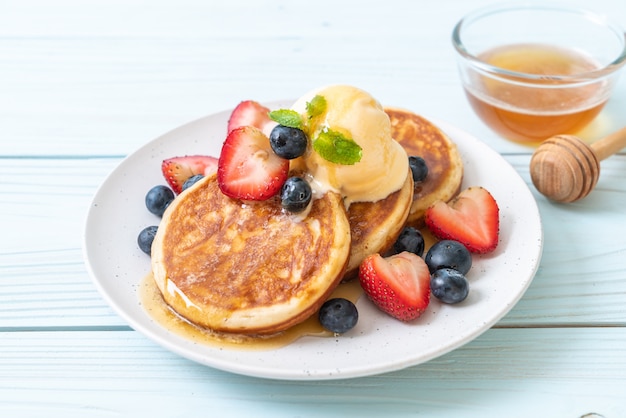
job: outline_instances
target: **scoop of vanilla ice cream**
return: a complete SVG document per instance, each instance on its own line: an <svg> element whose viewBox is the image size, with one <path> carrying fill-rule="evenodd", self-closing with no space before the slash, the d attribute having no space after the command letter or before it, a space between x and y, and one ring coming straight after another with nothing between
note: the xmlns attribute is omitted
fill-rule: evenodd
<svg viewBox="0 0 626 418"><path fill-rule="evenodd" d="M358 88L346 85L333 85L316 90L306 94L293 105L291 109L306 115L306 106L316 95L323 96L327 102L325 115L314 119L309 127L310 138L314 140L321 131L327 129L339 132L355 141L362 149L362 159L353 165L345 165L329 162L323 158L309 146L300 163L311 177L310 181L314 190L321 192L332 190L341 194L344 198L347 207L352 202L371 202L383 199L402 187L408 174L408 157L401 145L392 138L390 121L379 102L366 92Z"/></svg>

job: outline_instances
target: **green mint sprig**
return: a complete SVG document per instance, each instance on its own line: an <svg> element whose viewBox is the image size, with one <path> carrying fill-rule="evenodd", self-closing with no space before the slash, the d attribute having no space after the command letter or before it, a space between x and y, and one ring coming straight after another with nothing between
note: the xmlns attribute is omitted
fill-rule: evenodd
<svg viewBox="0 0 626 418"><path fill-rule="evenodd" d="M329 129L325 129L320 132L316 138L312 139L312 147L321 157L330 162L343 165L352 165L360 161L362 157L362 149L354 140L339 132ZM304 121L299 113L293 110L287 109L280 109L269 112L270 119L284 126L301 129L310 137L309 126L309 122L315 118L323 115L327 109L327 104L326 99L322 96L316 95L306 105L307 118Z"/></svg>
<svg viewBox="0 0 626 418"><path fill-rule="evenodd" d="M303 129L303 123L302 118L299 113L293 110L287 109L280 109L269 112L269 118L281 125L293 128Z"/></svg>
<svg viewBox="0 0 626 418"><path fill-rule="evenodd" d="M323 96L317 95L313 97L311 101L306 103L306 108L309 120L310 120L325 113L326 112L327 104L326 100Z"/></svg>
<svg viewBox="0 0 626 418"><path fill-rule="evenodd" d="M339 132L328 129L322 131L312 143L313 149L323 158L330 162L345 165L352 165L360 161L362 157L362 149L355 141Z"/></svg>

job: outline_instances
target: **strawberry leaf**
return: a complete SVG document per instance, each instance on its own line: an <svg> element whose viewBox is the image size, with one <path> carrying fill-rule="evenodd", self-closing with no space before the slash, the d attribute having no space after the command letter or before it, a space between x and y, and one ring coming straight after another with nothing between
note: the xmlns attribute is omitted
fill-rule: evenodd
<svg viewBox="0 0 626 418"><path fill-rule="evenodd" d="M355 141L339 132L328 129L321 132L312 144L314 150L323 158L331 162L344 165L352 165L360 161L362 157L362 149Z"/></svg>
<svg viewBox="0 0 626 418"><path fill-rule="evenodd" d="M286 126L291 128L295 128L302 129L303 126L302 119L299 113L293 110L287 109L280 109L269 112L269 118L281 125Z"/></svg>

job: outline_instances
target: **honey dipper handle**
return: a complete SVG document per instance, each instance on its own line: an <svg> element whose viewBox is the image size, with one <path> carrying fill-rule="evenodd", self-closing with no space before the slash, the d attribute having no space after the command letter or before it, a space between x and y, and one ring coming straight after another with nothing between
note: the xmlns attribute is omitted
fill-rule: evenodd
<svg viewBox="0 0 626 418"><path fill-rule="evenodd" d="M596 157L599 161L603 160L619 151L626 146L626 127L621 129L591 144L591 148L592 148Z"/></svg>

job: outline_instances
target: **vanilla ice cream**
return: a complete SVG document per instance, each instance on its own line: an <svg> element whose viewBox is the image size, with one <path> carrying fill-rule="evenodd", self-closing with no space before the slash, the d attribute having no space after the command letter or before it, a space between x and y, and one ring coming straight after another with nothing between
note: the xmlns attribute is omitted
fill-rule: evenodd
<svg viewBox="0 0 626 418"><path fill-rule="evenodd" d="M402 146L391 137L391 127L389 118L378 101L365 91L346 85L332 85L306 94L293 105L291 109L305 115L307 111L306 106L316 95L324 97L327 103L325 115L312 119L308 128L309 136L313 142L320 132L330 129L354 140L362 149L361 161L351 165L344 165L327 161L310 147L300 162L311 177L309 180L314 190L321 192L332 190L339 193L344 197L346 206L353 202L371 202L383 199L402 187L408 174L408 157Z"/></svg>

